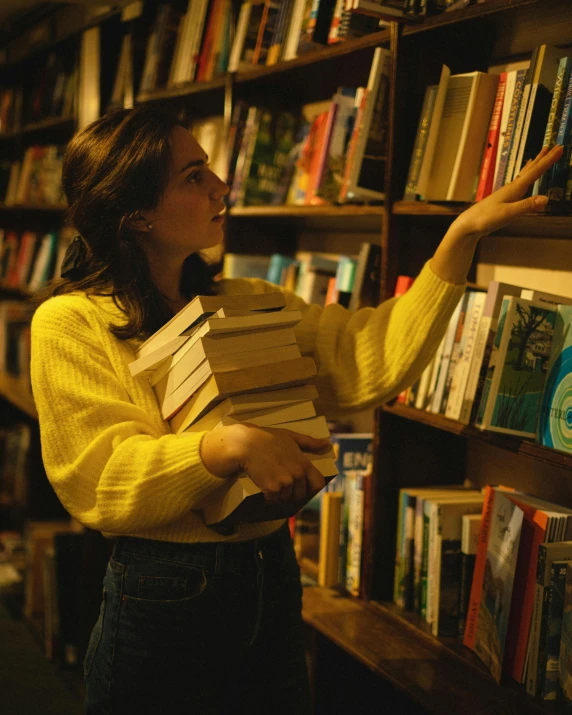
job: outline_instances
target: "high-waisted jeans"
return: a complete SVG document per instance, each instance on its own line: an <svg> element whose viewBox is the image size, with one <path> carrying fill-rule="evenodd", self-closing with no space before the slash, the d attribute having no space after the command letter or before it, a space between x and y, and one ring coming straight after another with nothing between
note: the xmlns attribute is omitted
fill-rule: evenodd
<svg viewBox="0 0 572 715"><path fill-rule="evenodd" d="M309 715L311 710L301 614L300 573L286 525L270 537L241 543L178 544L128 537L119 537L105 575L100 615L92 633L84 664L87 715L171 715L224 715L228 713Z"/></svg>

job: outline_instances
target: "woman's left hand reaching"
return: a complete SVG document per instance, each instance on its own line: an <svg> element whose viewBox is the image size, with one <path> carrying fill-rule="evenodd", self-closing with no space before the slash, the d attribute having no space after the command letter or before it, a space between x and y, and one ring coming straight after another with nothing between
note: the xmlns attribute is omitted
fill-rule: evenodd
<svg viewBox="0 0 572 715"><path fill-rule="evenodd" d="M467 209L454 220L437 249L431 261L432 270L444 281L455 284L464 283L473 259L478 240L482 237L504 226L517 217L524 214L542 211L549 200L543 195L523 198L533 183L544 173L562 156L563 146L557 145L551 149L543 148L534 160L529 160L514 180Z"/></svg>
<svg viewBox="0 0 572 715"><path fill-rule="evenodd" d="M563 150L563 145L557 145L551 149L544 147L535 158L528 161L515 179L472 206L460 215L453 224L468 237L480 237L488 234L504 226L516 217L526 213L538 212L544 209L548 200L547 196L541 195L523 198L531 186L544 173L561 157Z"/></svg>

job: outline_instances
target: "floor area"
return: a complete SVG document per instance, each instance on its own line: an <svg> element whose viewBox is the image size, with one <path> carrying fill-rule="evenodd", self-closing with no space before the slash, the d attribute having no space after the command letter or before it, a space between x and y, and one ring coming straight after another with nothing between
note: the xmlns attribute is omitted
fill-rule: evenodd
<svg viewBox="0 0 572 715"><path fill-rule="evenodd" d="M15 618L0 600L0 714L5 715L82 715L83 707L80 694L77 690L79 675L62 672L45 657L38 639L26 622L19 618Z"/></svg>

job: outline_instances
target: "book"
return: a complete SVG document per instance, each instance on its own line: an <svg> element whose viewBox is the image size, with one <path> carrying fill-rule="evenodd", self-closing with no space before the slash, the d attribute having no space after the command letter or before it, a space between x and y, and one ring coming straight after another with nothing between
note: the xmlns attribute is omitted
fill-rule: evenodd
<svg viewBox="0 0 572 715"><path fill-rule="evenodd" d="M381 246L367 242L362 242L358 256L353 285L351 295L348 306L349 310L354 311L364 307L375 307L379 304L380 294L381 260Z"/></svg>
<svg viewBox="0 0 572 715"><path fill-rule="evenodd" d="M482 513L464 514L462 518L461 557L461 571L459 591L458 620L458 636L462 638L465 630L468 608L477 550L478 541L482 520Z"/></svg>
<svg viewBox="0 0 572 715"><path fill-rule="evenodd" d="M371 479L371 473L367 470L347 470L345 478L353 482L353 486L348 506L348 521L347 554L345 588L352 596L359 596L361 583L362 553L365 502L366 482Z"/></svg>
<svg viewBox="0 0 572 715"><path fill-rule="evenodd" d="M82 32L81 41L79 67L78 125L80 129L86 126L100 116L100 85L99 81L100 75L100 27L96 25Z"/></svg>
<svg viewBox="0 0 572 715"><path fill-rule="evenodd" d="M503 140L499 145L500 158L496 171L493 187L494 192L510 180L507 177L510 155L515 136L516 125L522 99L523 91L527 70L522 68L516 71L514 87L510 101L510 107L508 115Z"/></svg>
<svg viewBox="0 0 572 715"><path fill-rule="evenodd" d="M460 418L475 346L477 334L487 295L484 291L473 291L473 298L467 309L467 314L463 325L458 354L455 365L445 411L445 416L456 421Z"/></svg>
<svg viewBox="0 0 572 715"><path fill-rule="evenodd" d="M423 195L429 200L460 201L472 201L474 197L476 177L479 173L481 153L489 126L499 79L497 75L476 72L450 76L449 81L427 188Z"/></svg>
<svg viewBox="0 0 572 715"><path fill-rule="evenodd" d="M318 585L324 587L332 587L338 585L339 569L339 543L342 497L341 492L324 492L321 497L320 524L319 562L318 579Z"/></svg>
<svg viewBox="0 0 572 715"><path fill-rule="evenodd" d="M504 296L508 295L521 296L521 287L495 281L490 281L487 291L487 295L474 345L473 354L461 411L458 419L464 424L475 421L477 417L477 411L480 403L498 324L498 320Z"/></svg>
<svg viewBox="0 0 572 715"><path fill-rule="evenodd" d="M352 141L356 144L350 156L350 149L346 162L345 173L340 198L345 200L359 198L383 200L385 196L384 182L387 136L387 116L389 100L389 77L391 62L391 52L379 47L375 49L364 99L363 111L359 123L354 130Z"/></svg>
<svg viewBox="0 0 572 715"><path fill-rule="evenodd" d="M475 293L471 290L466 290L461 302L461 306L459 315L456 321L456 327L445 378L439 411L439 413L445 414L454 373L459 358L461 347L461 342L465 324L468 315L472 309L472 305L474 301Z"/></svg>
<svg viewBox="0 0 572 715"><path fill-rule="evenodd" d="M432 402L430 406L430 411L437 415L441 410L450 361L458 325L465 296L463 296L457 305L449 322L444 338L443 348Z"/></svg>
<svg viewBox="0 0 572 715"><path fill-rule="evenodd" d="M223 263L223 278L240 278L244 277L266 279L270 261L270 256L254 254L242 254L225 252Z"/></svg>
<svg viewBox="0 0 572 715"><path fill-rule="evenodd" d="M570 560L559 560L553 562L551 568L548 602L548 609L544 647L544 672L539 673L540 699L550 701L561 701L562 695L559 680L559 659L562 631L562 624L568 565L572 563Z"/></svg>
<svg viewBox="0 0 572 715"><path fill-rule="evenodd" d="M500 682L502 671L507 632L523 519L523 510L509 498L507 493L497 489L490 517L486 550L484 554L484 571L480 591L480 601L475 631L474 650L488 668L496 681Z"/></svg>
<svg viewBox="0 0 572 715"><path fill-rule="evenodd" d="M504 142L507 132L512 103L516 83L518 68L509 69L508 66L505 71L506 75L505 88L499 127L499 133L497 150L494 165L492 192L496 184Z"/></svg>
<svg viewBox="0 0 572 715"><path fill-rule="evenodd" d="M569 141L572 134L572 72L569 77L565 93L556 141L555 144L562 144L565 148L561 157L551 168L549 174L547 195L550 201L559 202L565 200L565 195L570 159Z"/></svg>
<svg viewBox="0 0 572 715"><path fill-rule="evenodd" d="M507 72L500 73L494 105L481 165L479 180L476 191L475 198L476 202L480 201L491 193L494 180L497 153L500 135L501 121L502 114L507 83Z"/></svg>
<svg viewBox="0 0 572 715"><path fill-rule="evenodd" d="M431 122L437 96L438 84L426 86L424 97L414 142L406 183L403 200L416 200L419 195L418 184L421 168L429 134L429 129Z"/></svg>
<svg viewBox="0 0 572 715"><path fill-rule="evenodd" d="M555 543L541 543L538 548L534 597L529 636L528 651L525 682L526 691L535 698L540 691L544 682L544 675L546 668L546 640L548 636L549 602L553 564L559 560L572 559L572 542L557 542ZM558 632L558 644L561 636ZM559 654L557 648L556 659Z"/></svg>
<svg viewBox="0 0 572 715"><path fill-rule="evenodd" d="M552 148L555 144L558 133L566 91L572 68L572 57L563 57L560 61L554 86L550 108L547 119L543 141L543 146ZM545 194L547 189L551 171L544 173L535 183L533 194Z"/></svg>
<svg viewBox="0 0 572 715"><path fill-rule="evenodd" d="M546 44L542 44L538 50L533 74L531 80L529 96L516 160L514 174L518 174L525 163L536 156L542 147L548 117L560 61L567 51Z"/></svg>
<svg viewBox="0 0 572 715"><path fill-rule="evenodd" d="M568 712L572 704L572 566L567 565L566 576L562 620L560 648L559 656L558 673L559 691L560 697L558 703L559 708L563 711Z"/></svg>
<svg viewBox="0 0 572 715"><path fill-rule="evenodd" d="M197 296L193 300L143 343L137 351L137 358L147 355L163 345L168 341L203 321L221 308L228 308L238 310L278 310L285 306L285 297L281 292L260 294L228 296L221 295L213 296Z"/></svg>
<svg viewBox="0 0 572 715"><path fill-rule="evenodd" d="M426 500L429 512L428 577L426 621L430 624L433 635L456 637L458 631L461 567L462 515L472 513L482 514L483 494L467 491L463 496L441 497Z"/></svg>
<svg viewBox="0 0 572 715"><path fill-rule="evenodd" d="M572 368L572 339L570 333L570 326L572 322L572 306L566 305L558 305L555 319L554 336L550 357L547 367L547 376L542 397L537 430L536 441L542 445L565 452L571 452L569 413L566 396Z"/></svg>
<svg viewBox="0 0 572 715"><path fill-rule="evenodd" d="M478 428L535 438L546 374L545 367L549 359L556 316L555 306L512 296L503 300L480 407L478 420L476 424Z"/></svg>

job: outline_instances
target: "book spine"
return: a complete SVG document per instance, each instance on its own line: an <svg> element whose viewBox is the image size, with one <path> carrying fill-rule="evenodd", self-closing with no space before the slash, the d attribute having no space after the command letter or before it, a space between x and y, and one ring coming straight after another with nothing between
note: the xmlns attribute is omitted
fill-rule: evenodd
<svg viewBox="0 0 572 715"><path fill-rule="evenodd" d="M406 185L404 196L404 200L415 200L417 197L417 184L421 168L425 146L426 146L431 116L437 93L437 86L432 85L426 89L418 127L413 149Z"/></svg>
<svg viewBox="0 0 572 715"><path fill-rule="evenodd" d="M474 291L466 291L462 301L462 305L457 324L448 367L441 402L439 409L439 414L445 414L453 377L460 353L461 339L468 311L470 311L470 306L474 298Z"/></svg>
<svg viewBox="0 0 572 715"><path fill-rule="evenodd" d="M351 595L359 597L361 577L362 540L363 532L364 500L364 475L358 471L355 476L355 487L349 509L347 570L346 575L346 588Z"/></svg>
<svg viewBox="0 0 572 715"><path fill-rule="evenodd" d="M565 197L565 192L569 166L570 152L569 142L572 134L572 73L569 80L563 105L562 113L556 143L565 146L562 156L554 165L551 169L548 188L548 196L550 201L562 201Z"/></svg>
<svg viewBox="0 0 572 715"><path fill-rule="evenodd" d="M474 352L467 380L467 384L461 410L458 420L464 424L469 424L472 418L473 406L480 398L480 394L478 394L478 387L489 335L491 322L491 317L483 315L480 321L477 334L475 340Z"/></svg>
<svg viewBox="0 0 572 715"><path fill-rule="evenodd" d="M512 143L514 139L516 121L520 106L521 101L525 75L525 70L520 70L517 74L506 131L500 153L500 160L492 190L495 191L502 187L508 180L507 175L509 157Z"/></svg>
<svg viewBox="0 0 572 715"><path fill-rule="evenodd" d="M494 177L495 160L498 149L500 130L500 123L507 82L507 73L503 72L500 76L488 133L475 199L476 203L491 194Z"/></svg>
<svg viewBox="0 0 572 715"><path fill-rule="evenodd" d="M426 621L428 610L428 572L429 550L429 521L428 504L424 501L422 516L422 537L420 581L420 616Z"/></svg>
<svg viewBox="0 0 572 715"><path fill-rule="evenodd" d="M458 630L457 634L461 639L465 631L470 598L471 589L476 558L476 554L461 553L461 570L459 594L459 607Z"/></svg>
<svg viewBox="0 0 572 715"><path fill-rule="evenodd" d="M484 581L486 558L491 521L494 504L495 489L487 485L484 498L481 527L479 535L472 582L467 612L466 623L463 639L463 644L472 650L475 649L477 625L480 607L483 582Z"/></svg>

